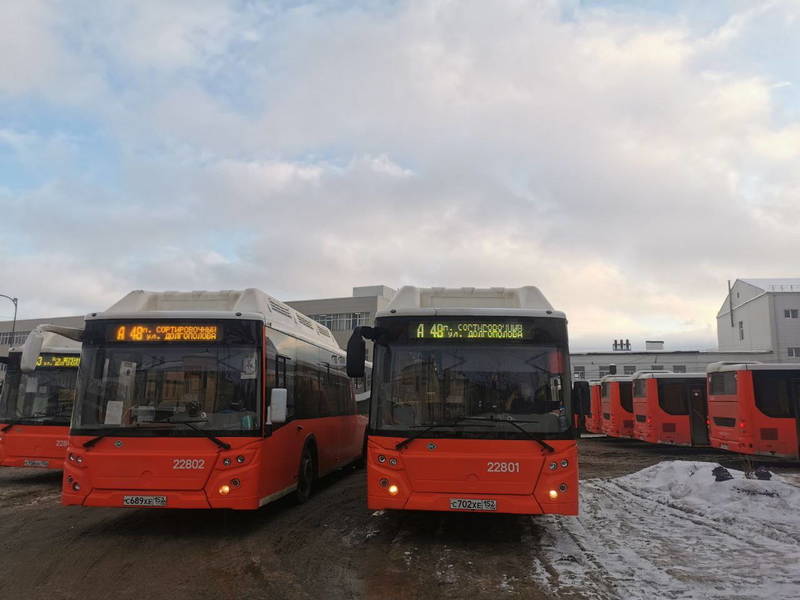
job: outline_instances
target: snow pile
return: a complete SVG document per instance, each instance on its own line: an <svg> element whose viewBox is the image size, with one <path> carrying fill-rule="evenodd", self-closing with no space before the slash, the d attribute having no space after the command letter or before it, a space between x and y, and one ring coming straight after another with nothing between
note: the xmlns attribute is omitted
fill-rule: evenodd
<svg viewBox="0 0 800 600"><path fill-rule="evenodd" d="M631 600L660 598L760 600L764 598L787 600L800 598L800 489L790 479L774 476L771 481L749 480L742 471L729 470L734 479L717 483L712 473L717 463L703 462L669 461L617 479L592 479L581 483L581 514L579 518L550 516L534 519L539 532L537 559L532 567L532 575L557 596Z"/></svg>
<svg viewBox="0 0 800 600"><path fill-rule="evenodd" d="M744 472L728 469L733 478L727 481L717 482L712 474L715 463L685 461L666 461L633 474L617 478L615 483L629 492L725 524L739 524L750 528L759 525L766 530L773 529L782 531L800 543L800 488L779 476L773 474L772 479L767 481L746 478Z"/></svg>

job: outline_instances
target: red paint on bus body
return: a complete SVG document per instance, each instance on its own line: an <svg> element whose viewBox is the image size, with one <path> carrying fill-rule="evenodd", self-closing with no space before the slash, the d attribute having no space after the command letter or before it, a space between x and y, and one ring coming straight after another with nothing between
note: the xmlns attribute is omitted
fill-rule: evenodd
<svg viewBox="0 0 800 600"><path fill-rule="evenodd" d="M778 418L768 416L760 409L754 378L765 371L759 370L742 369L718 373L709 373L708 394L708 422L710 443L713 447L744 454L800 458L800 441L798 431L800 427L797 402L800 395L800 370L790 372L795 379L794 402L793 416ZM711 378L722 373L732 373L735 378L735 388L724 393L713 388Z"/></svg>
<svg viewBox="0 0 800 600"><path fill-rule="evenodd" d="M0 430L7 427L6 431L0 433L0 466L11 467L58 469L63 467L68 437L68 427L51 425L30 425L14 424L9 427L8 423L0 422Z"/></svg>
<svg viewBox="0 0 800 600"><path fill-rule="evenodd" d="M633 412L626 409L623 405L623 395L630 395L632 383L628 381L613 381L603 382L601 387L606 386L606 395L601 395L602 431L607 435L613 437L632 437L634 419Z"/></svg>
<svg viewBox="0 0 800 600"><path fill-rule="evenodd" d="M590 415L587 415L585 419L585 428L587 432L594 433L603 433L602 426L601 388L599 382L590 384Z"/></svg>
<svg viewBox="0 0 800 600"><path fill-rule="evenodd" d="M705 410L706 405L705 390L705 380L696 378L667 378L650 377L634 381L633 391L634 424L633 437L646 442L684 446L708 446L708 440ZM679 414L675 414L674 406L670 406L674 413L666 411L666 401L674 402L674 397L666 397L670 394L680 394L683 405L678 407ZM641 384L643 394L637 394L637 384ZM672 391L665 391L664 386L673 386Z"/></svg>
<svg viewBox="0 0 800 600"><path fill-rule="evenodd" d="M532 440L493 440L433 438L417 438L400 451L394 447L404 439L400 437L370 436L368 440L367 473L367 505L371 510L387 509L451 511L450 499L491 500L496 501L496 511L479 510L475 512L578 515L578 482L577 449L575 440L546 440L556 451L551 453ZM498 464L515 465L511 472L494 470ZM557 495L551 499L551 491Z"/></svg>
<svg viewBox="0 0 800 600"><path fill-rule="evenodd" d="M165 496L167 508L208 508L255 509L292 491L297 485L301 454L308 443L314 446L317 463L317 474L322 476L360 458L364 436L364 420L359 414L315 419L295 420L275 429L269 437L219 437L232 446L228 451L220 448L204 437L175 438L119 437L109 435L89 449L82 446L94 436L71 436L63 477L62 503L66 505L105 506L123 507L123 496ZM228 486L228 494L219 493L222 486Z"/></svg>

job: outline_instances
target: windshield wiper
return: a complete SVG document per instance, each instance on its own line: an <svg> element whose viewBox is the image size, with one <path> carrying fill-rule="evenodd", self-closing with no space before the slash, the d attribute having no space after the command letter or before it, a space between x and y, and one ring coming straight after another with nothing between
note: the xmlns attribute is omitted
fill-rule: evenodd
<svg viewBox="0 0 800 600"><path fill-rule="evenodd" d="M3 427L0 430L0 432L4 433L6 432L15 425L17 424L13 422L7 424Z"/></svg>
<svg viewBox="0 0 800 600"><path fill-rule="evenodd" d="M160 421L177 424L183 424L195 431L199 432L221 448L227 450L231 449L231 445L221 440L209 432L203 430L195 425L195 423L207 423L208 419L181 420L183 419L173 420L173 417L169 417Z"/></svg>
<svg viewBox="0 0 800 600"><path fill-rule="evenodd" d="M461 418L453 421L433 424L424 428L396 444L395 449L399 450L409 445L414 440L420 437L433 429L440 427L452 427L457 425L467 418Z"/></svg>
<svg viewBox="0 0 800 600"><path fill-rule="evenodd" d="M531 432L528 431L511 419L497 419L493 417L466 417L464 420L484 421L498 423L506 423L510 424L524 434L530 439L538 443L545 449L552 453L555 452L555 448L542 440L533 436Z"/></svg>
<svg viewBox="0 0 800 600"><path fill-rule="evenodd" d="M101 434L83 443L82 446L87 449L92 447L98 443L99 441L107 436L107 434Z"/></svg>

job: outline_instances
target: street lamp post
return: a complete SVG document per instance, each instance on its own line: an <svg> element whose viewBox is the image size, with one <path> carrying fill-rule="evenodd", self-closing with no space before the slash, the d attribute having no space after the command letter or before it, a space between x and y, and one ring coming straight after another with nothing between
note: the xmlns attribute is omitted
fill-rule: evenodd
<svg viewBox="0 0 800 600"><path fill-rule="evenodd" d="M17 316L18 298L8 296L0 293L0 296L9 300L13 303L14 307L14 314L12 323L11 338L10 336L9 346L14 345L15 332L16 318Z"/></svg>

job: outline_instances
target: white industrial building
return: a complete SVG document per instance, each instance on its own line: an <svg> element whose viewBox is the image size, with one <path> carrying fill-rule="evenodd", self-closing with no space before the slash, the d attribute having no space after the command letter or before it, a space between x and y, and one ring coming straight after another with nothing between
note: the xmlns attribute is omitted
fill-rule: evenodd
<svg viewBox="0 0 800 600"><path fill-rule="evenodd" d="M730 291L717 315L718 348L723 351L754 352L771 351L775 353L775 360L779 362L791 362L800 359L800 277L789 279L737 279L731 287Z"/></svg>

